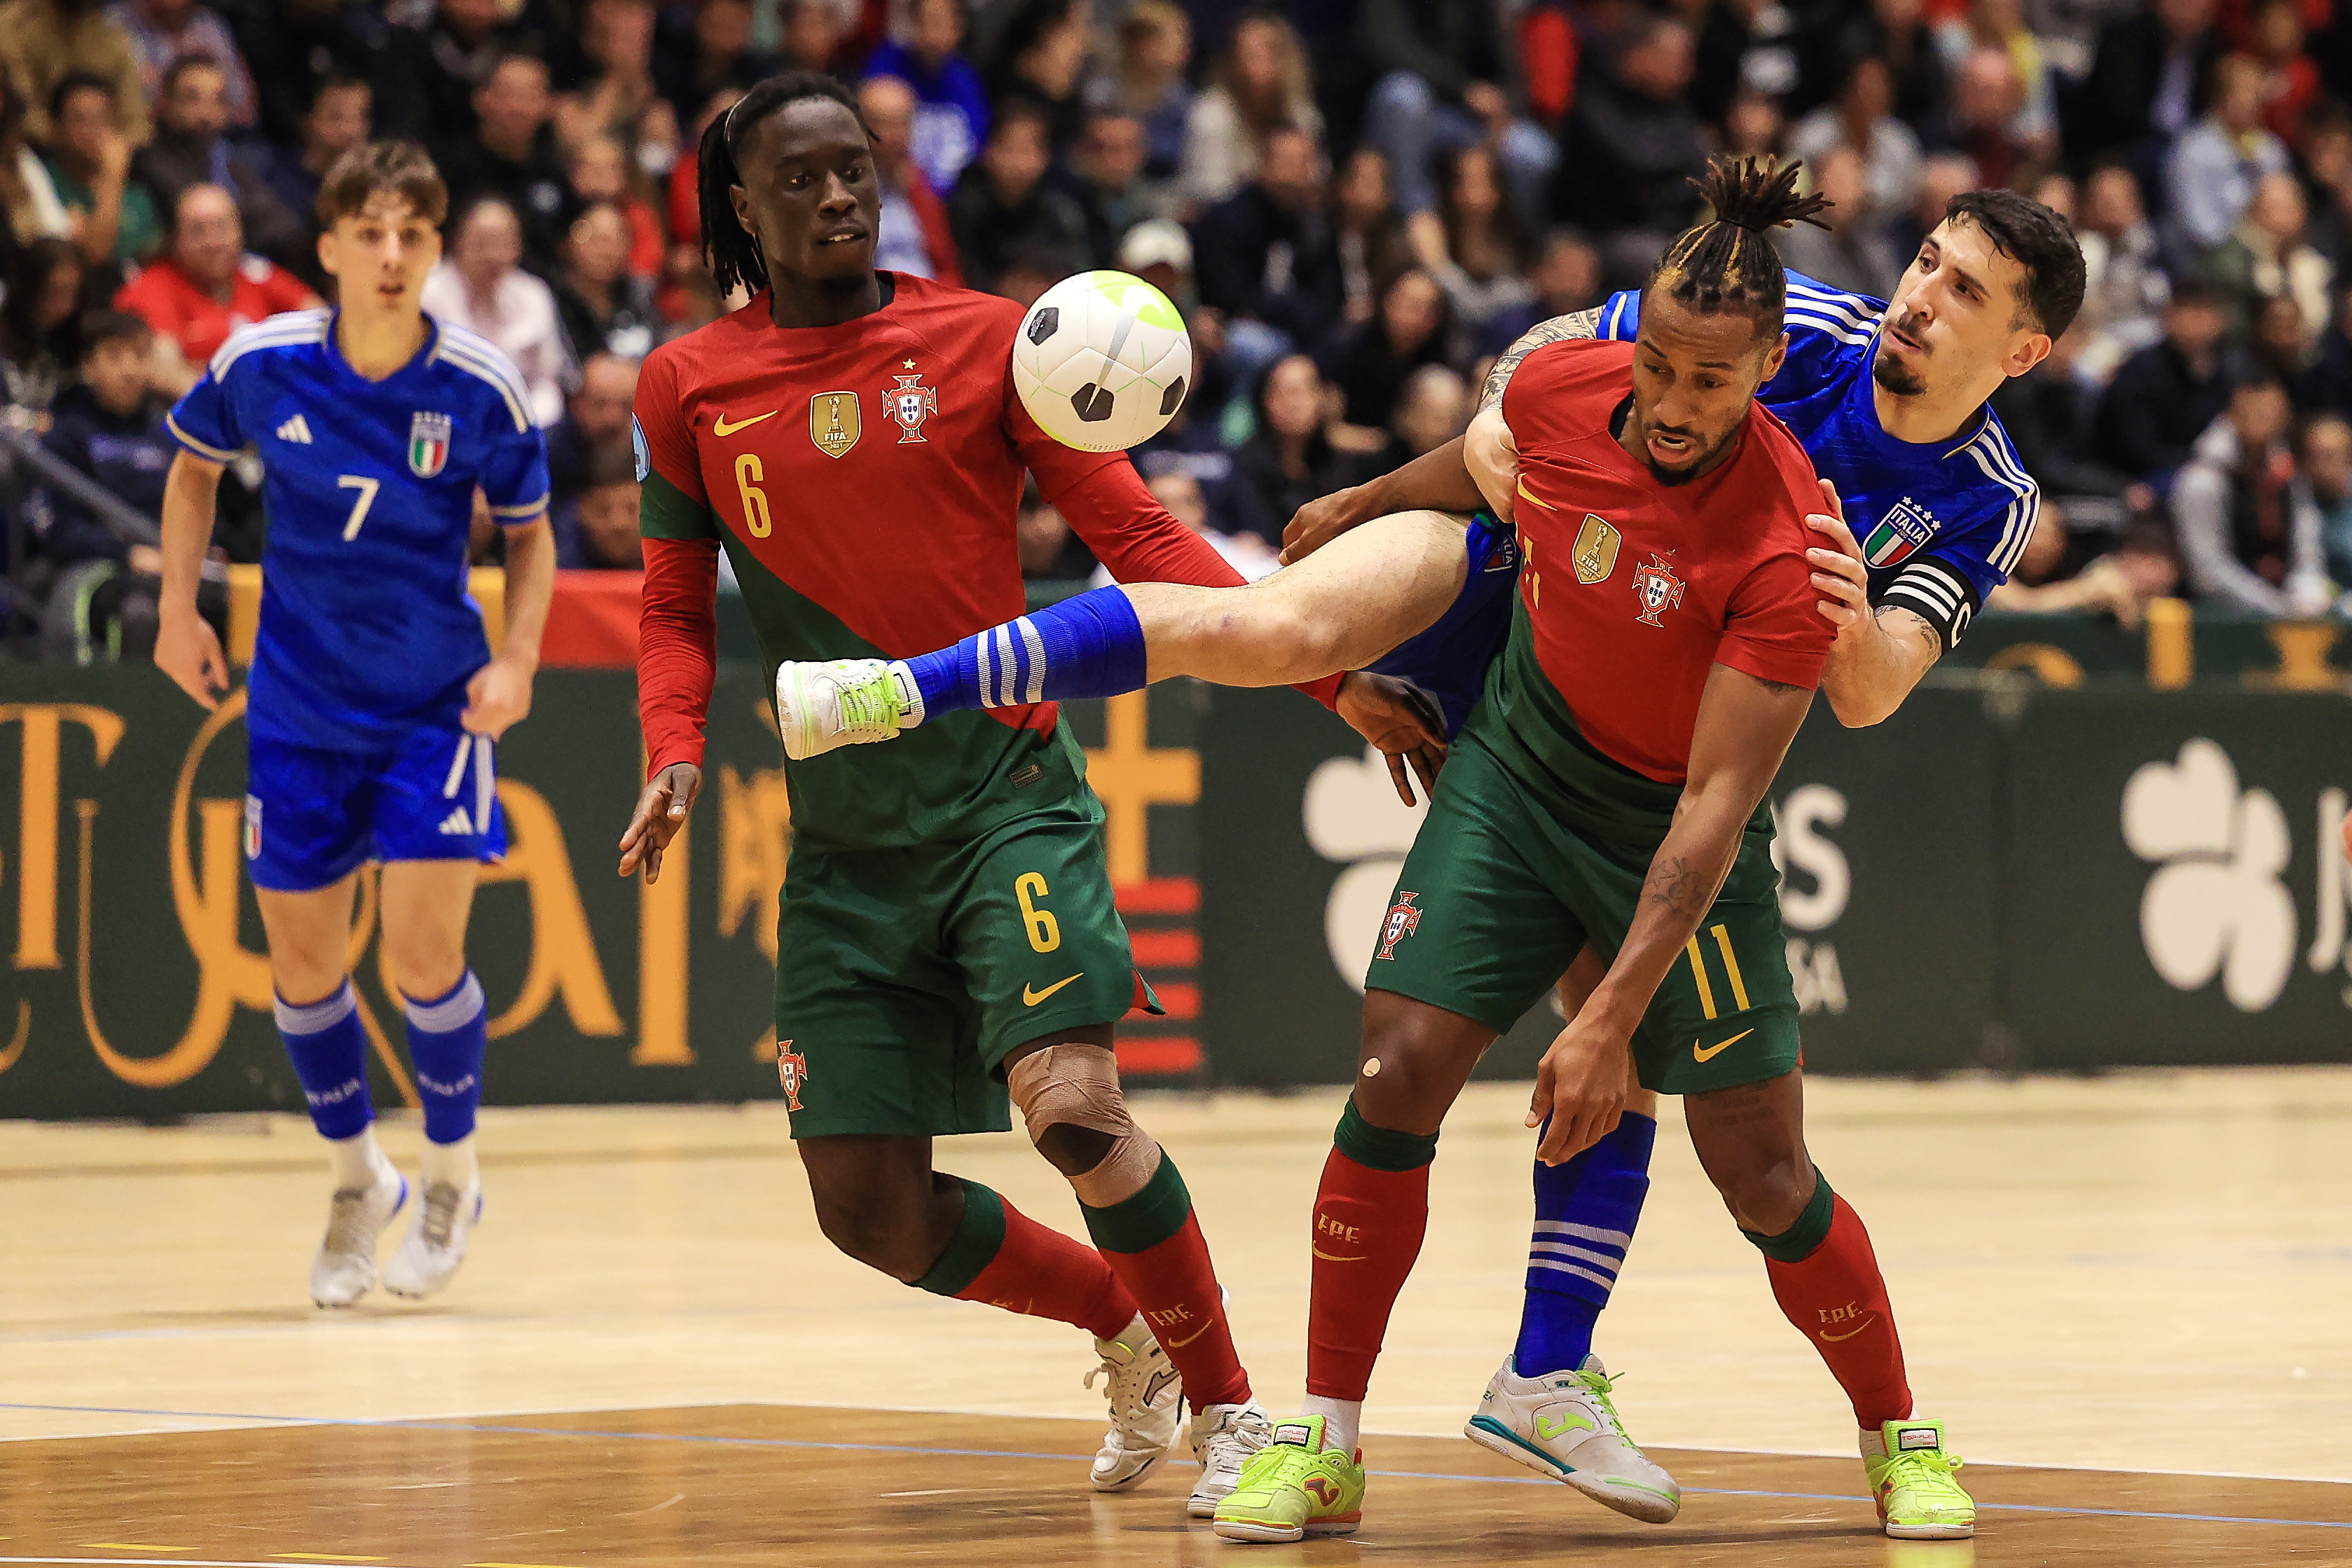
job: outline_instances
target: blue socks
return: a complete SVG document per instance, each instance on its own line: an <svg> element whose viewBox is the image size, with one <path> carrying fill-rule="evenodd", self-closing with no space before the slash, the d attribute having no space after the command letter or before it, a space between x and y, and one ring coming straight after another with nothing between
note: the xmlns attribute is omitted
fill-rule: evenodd
<svg viewBox="0 0 2352 1568"><path fill-rule="evenodd" d="M950 648L905 660L922 698L926 721L944 712L988 708L1007 708L1074 698L1107 697L1141 689L1147 684L1144 633L1129 599L1116 586L1093 590L965 638Z"/></svg>
<svg viewBox="0 0 2352 1568"><path fill-rule="evenodd" d="M1626 1254L1649 1186L1648 1171L1658 1125L1654 1118L1626 1113L1615 1130L1574 1159L1556 1167L1537 1163L1534 1172L1536 1221L1531 1243L1522 1324L1515 1353L1516 1373L1525 1379L1580 1369L1591 1353L1595 1322L1606 1305Z"/></svg>
<svg viewBox="0 0 2352 1568"><path fill-rule="evenodd" d="M481 1093L481 1077L486 1051L486 1015L482 988L469 969L449 993L436 1000L423 1002L404 997L409 1046L428 1141L438 1145L457 1142L473 1133Z"/></svg>
<svg viewBox="0 0 2352 1568"><path fill-rule="evenodd" d="M356 998L348 979L333 993L320 1001L302 1005L290 1005L281 996L273 998L276 1021L309 1105L315 1128L323 1137L340 1142L366 1131L373 1118L366 1074L366 1043L357 1014Z"/></svg>

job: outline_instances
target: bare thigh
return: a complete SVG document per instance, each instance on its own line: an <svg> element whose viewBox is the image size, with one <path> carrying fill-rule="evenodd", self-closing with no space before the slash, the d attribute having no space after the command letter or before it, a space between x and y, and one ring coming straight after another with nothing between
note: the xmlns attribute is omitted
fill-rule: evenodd
<svg viewBox="0 0 2352 1568"><path fill-rule="evenodd" d="M1458 595L1466 576L1465 520L1444 512L1411 511L1382 517L1341 535L1307 558L1247 587L1219 589L1169 584L1138 584L1124 587L1145 631L1149 680L1191 676L1223 685L1247 687L1284 686L1365 667L1435 623Z"/></svg>

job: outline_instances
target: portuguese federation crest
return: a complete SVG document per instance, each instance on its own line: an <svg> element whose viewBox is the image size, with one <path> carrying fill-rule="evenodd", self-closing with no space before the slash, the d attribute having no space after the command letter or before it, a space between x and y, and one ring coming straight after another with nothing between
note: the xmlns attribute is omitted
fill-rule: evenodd
<svg viewBox="0 0 2352 1568"><path fill-rule="evenodd" d="M1375 956L1379 959L1392 959L1395 944L1415 931L1423 911L1414 906L1416 892L1399 890L1396 901L1385 916L1381 933L1381 944Z"/></svg>
<svg viewBox="0 0 2352 1568"><path fill-rule="evenodd" d="M1675 572L1672 561L1673 551L1661 555L1654 553L1633 572L1631 584L1640 605L1639 618L1642 623L1654 626L1661 626L1660 614L1679 605L1686 584Z"/></svg>
<svg viewBox="0 0 2352 1568"><path fill-rule="evenodd" d="M1932 514L1906 496L1890 509L1863 542L1863 552L1866 564L1874 570L1895 567L1927 543L1940 525Z"/></svg>
<svg viewBox="0 0 2352 1568"><path fill-rule="evenodd" d="M422 479L435 478L444 470L449 454L452 422L451 417L442 413L418 412L413 416L408 451L408 462L413 473Z"/></svg>
<svg viewBox="0 0 2352 1568"><path fill-rule="evenodd" d="M898 444L925 443L920 428L925 420L937 411L936 389L920 385L920 374L899 374L886 394L884 413L901 431Z"/></svg>
<svg viewBox="0 0 2352 1568"><path fill-rule="evenodd" d="M793 1049L793 1041L785 1040L779 1043L777 1060L779 1079L786 1098L788 1110L796 1111L803 1109L800 1094L810 1078L805 1055Z"/></svg>

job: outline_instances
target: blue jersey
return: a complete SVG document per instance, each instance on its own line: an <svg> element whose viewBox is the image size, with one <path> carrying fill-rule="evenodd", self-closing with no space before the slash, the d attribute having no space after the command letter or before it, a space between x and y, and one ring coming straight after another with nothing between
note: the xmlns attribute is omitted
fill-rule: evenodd
<svg viewBox="0 0 2352 1568"><path fill-rule="evenodd" d="M1514 533L1483 511L1473 516L1465 533L1466 576L1463 590L1437 622L1367 668L1370 672L1396 677L1415 687L1434 702L1442 713L1449 739L1459 732L1483 692L1488 668L1507 641L1520 558Z"/></svg>
<svg viewBox="0 0 2352 1568"><path fill-rule="evenodd" d="M252 734L318 748L381 751L420 725L446 725L465 705L465 684L490 658L478 610L467 593L468 543L477 486L501 523L526 524L545 511L549 489L545 447L519 372L499 349L475 333L427 318L429 340L415 359L382 382L362 378L341 358L328 310L281 314L235 332L167 418L172 434L194 455L225 464L253 444L265 464L268 525L263 599L246 719Z"/></svg>
<svg viewBox="0 0 2352 1568"><path fill-rule="evenodd" d="M2039 512L2039 492L1990 406L1952 439L1919 446L1887 436L1875 416L1872 366L1886 302L1828 288L1792 271L1788 276L1786 361L1759 397L1797 436L1820 475L1834 483L1869 571L1871 602L1911 609L1938 631L1947 650L1958 642L1987 595L2005 581L2026 550ZM1641 296L1630 291L1614 294L1601 309L1598 336L1629 341L1636 336Z"/></svg>

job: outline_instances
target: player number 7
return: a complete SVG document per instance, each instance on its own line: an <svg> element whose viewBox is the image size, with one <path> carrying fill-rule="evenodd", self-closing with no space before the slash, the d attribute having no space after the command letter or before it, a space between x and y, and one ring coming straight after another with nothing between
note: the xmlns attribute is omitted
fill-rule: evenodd
<svg viewBox="0 0 2352 1568"><path fill-rule="evenodd" d="M380 488L380 480L371 478L351 475L338 476L337 484L339 489L356 489L360 493L341 536L344 542L352 542L360 531Z"/></svg>

